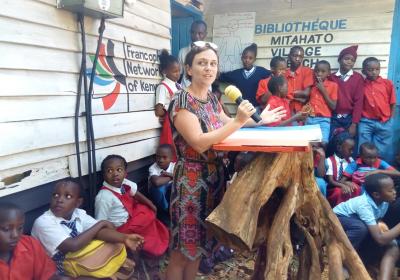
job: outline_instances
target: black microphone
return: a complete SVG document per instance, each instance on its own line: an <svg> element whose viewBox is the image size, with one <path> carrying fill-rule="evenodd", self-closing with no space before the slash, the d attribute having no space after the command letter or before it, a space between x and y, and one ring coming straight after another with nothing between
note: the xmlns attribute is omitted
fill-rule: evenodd
<svg viewBox="0 0 400 280"><path fill-rule="evenodd" d="M236 87L232 85L231 85L227 87L226 88L224 92L224 93L227 97L233 101L238 105L243 101L242 95L239 89ZM262 119L256 111L251 117L256 123L260 122Z"/></svg>

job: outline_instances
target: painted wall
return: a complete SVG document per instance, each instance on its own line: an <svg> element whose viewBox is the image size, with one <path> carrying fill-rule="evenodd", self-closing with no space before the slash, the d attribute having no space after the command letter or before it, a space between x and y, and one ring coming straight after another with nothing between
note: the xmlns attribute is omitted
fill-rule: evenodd
<svg viewBox="0 0 400 280"><path fill-rule="evenodd" d="M230 13L239 12L256 12L256 24L254 34L254 41L259 47L259 51L257 64L269 68L270 59L275 55L287 56L291 45L302 45L306 51L304 65L313 67L317 60L325 59L331 63L333 69L338 68L337 56L341 49L353 44L359 44L358 57L355 68L359 69L363 60L369 56L377 56L381 61L381 74L386 77L388 65L394 4L394 0L375 1L371 0L338 1L302 0L254 0L250 1L228 0L212 1L205 1L204 11L206 20L211 31L212 29L214 15L226 13L228 4Z"/></svg>
<svg viewBox="0 0 400 280"><path fill-rule="evenodd" d="M56 8L54 0L34 0L14 1L0 0L0 54L0 79L1 83L0 100L0 129L2 136L0 140L0 197L14 193L69 176L77 176L76 159L74 141L74 114L81 57L81 46L76 15ZM124 18L107 20L99 64L96 70L99 75L95 81L93 100L93 118L97 152L97 165L108 154L114 153L123 155L129 162L143 158L153 154L158 143L159 124L154 115L154 90L160 79L158 71L157 50L164 48L170 49L171 14L169 1L160 0L125 1ZM88 59L88 70L92 67L91 60L95 52L97 41L99 20L86 17L85 22L87 37ZM82 165L86 167L85 121L82 117L79 124ZM28 176L12 186L8 182ZM81 103L81 113L85 111L83 97ZM85 167L82 174L87 174Z"/></svg>

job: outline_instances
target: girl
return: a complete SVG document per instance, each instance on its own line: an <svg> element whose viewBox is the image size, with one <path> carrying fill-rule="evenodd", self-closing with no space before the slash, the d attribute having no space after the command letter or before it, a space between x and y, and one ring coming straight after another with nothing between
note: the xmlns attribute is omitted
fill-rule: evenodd
<svg viewBox="0 0 400 280"><path fill-rule="evenodd" d="M160 63L159 67L160 73L162 73L165 79L157 86L156 91L155 110L155 114L159 119L163 126L160 137L160 144L168 144L173 146L173 161L176 161L176 156L175 149L173 143L173 137L170 122L167 116L167 110L170 102L175 93L181 88L178 82L180 75L180 68L179 64L178 59L173 56L169 54L167 50L162 50L159 56Z"/></svg>
<svg viewBox="0 0 400 280"><path fill-rule="evenodd" d="M274 76L281 76L281 75L285 76L287 70L287 66L286 59L280 56L276 56L271 59L270 65L271 71L271 76L265 79L260 80L256 94L256 99L259 104L264 108L268 102L268 100L271 95L271 94L268 90L268 83L271 77Z"/></svg>
<svg viewBox="0 0 400 280"><path fill-rule="evenodd" d="M255 64L257 53L257 45L254 43L244 49L241 57L243 68L220 74L219 81L229 83L235 85L242 92L243 98L248 100L253 106L258 106L256 99L256 93L259 81L266 78L270 76L271 72L263 67L253 65Z"/></svg>

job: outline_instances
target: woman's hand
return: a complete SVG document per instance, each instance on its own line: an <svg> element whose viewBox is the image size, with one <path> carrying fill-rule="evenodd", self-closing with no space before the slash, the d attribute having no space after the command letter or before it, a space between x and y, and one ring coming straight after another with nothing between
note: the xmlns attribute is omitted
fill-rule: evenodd
<svg viewBox="0 0 400 280"><path fill-rule="evenodd" d="M267 105L265 109L263 111L260 116L262 118L262 122L263 124L267 124L279 121L284 117L286 116L286 110L281 106L272 110L269 110L270 106L271 105Z"/></svg>
<svg viewBox="0 0 400 280"><path fill-rule="evenodd" d="M235 121L241 124L242 125L244 125L247 121L256 111L256 110L252 104L247 100L243 100L238 107L237 112L235 119Z"/></svg>

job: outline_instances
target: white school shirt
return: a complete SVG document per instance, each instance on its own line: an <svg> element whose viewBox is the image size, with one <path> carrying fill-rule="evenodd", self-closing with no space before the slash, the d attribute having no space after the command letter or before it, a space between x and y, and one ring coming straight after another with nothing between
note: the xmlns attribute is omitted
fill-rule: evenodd
<svg viewBox="0 0 400 280"><path fill-rule="evenodd" d="M190 43L187 47L181 48L178 55L178 59L180 66L181 74L183 74L182 78L181 83L180 83L183 89L186 89L191 83L191 81L190 80L186 78L186 70L184 66L184 62L187 54L188 54L191 49L191 45Z"/></svg>
<svg viewBox="0 0 400 280"><path fill-rule="evenodd" d="M163 84L159 84L156 89L156 93L155 104L161 104L163 105L165 110L167 110L170 103L172 99L168 90ZM172 91L175 94L178 90L178 89L175 82L166 77L163 81Z"/></svg>
<svg viewBox="0 0 400 280"><path fill-rule="evenodd" d="M339 180L338 175L339 177L339 171L340 163L343 162L343 171L345 170L349 163L350 161L350 163L354 161L354 159L350 157L348 162L344 159L339 158L336 154L334 154L334 158L336 162L337 170L337 177L334 179L337 181ZM333 176L333 164L330 158L330 157L326 159L326 164L327 168L326 175L329 176L327 175Z"/></svg>
<svg viewBox="0 0 400 280"><path fill-rule="evenodd" d="M107 220L111 222L116 228L126 223L129 217L129 213L125 208L120 200L110 191L105 189L99 191L95 199L95 218L98 220ZM124 179L123 184L127 185L131 187L131 196L135 195L137 191L137 184L127 179ZM106 182L102 182L104 187L121 194L121 189L116 187L112 186Z"/></svg>
<svg viewBox="0 0 400 280"><path fill-rule="evenodd" d="M47 211L35 220L31 233L31 235L40 241L49 256L52 257L59 251L57 248L64 240L71 237L70 234L72 230L68 226L60 224L63 221L69 222L71 221L76 220L76 227L79 234L89 229L97 223L98 221L86 213L86 211L82 209L76 208L73 213L70 221L68 221L61 217L56 217L51 210Z"/></svg>
<svg viewBox="0 0 400 280"><path fill-rule="evenodd" d="M353 69L350 69L345 75L344 73L344 77L343 81L345 82L352 76L354 72ZM336 76L340 77L343 75L339 72L341 71L337 71L335 74Z"/></svg>
<svg viewBox="0 0 400 280"><path fill-rule="evenodd" d="M175 163L171 161L167 169L165 170L159 167L157 163L152 164L149 168L149 180L151 176L160 176L162 171L167 171L165 172L173 173L175 165Z"/></svg>

